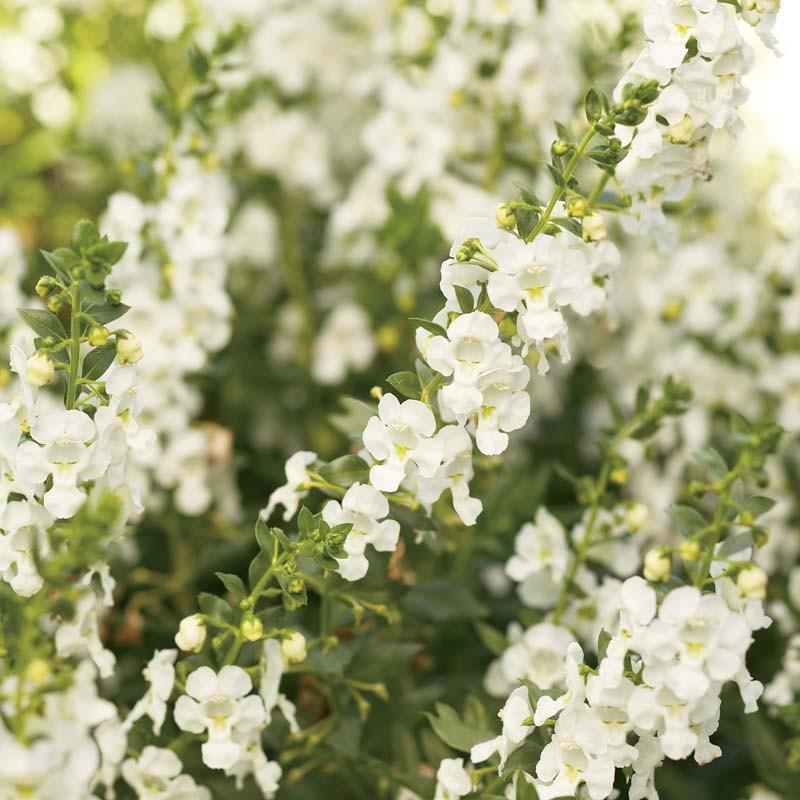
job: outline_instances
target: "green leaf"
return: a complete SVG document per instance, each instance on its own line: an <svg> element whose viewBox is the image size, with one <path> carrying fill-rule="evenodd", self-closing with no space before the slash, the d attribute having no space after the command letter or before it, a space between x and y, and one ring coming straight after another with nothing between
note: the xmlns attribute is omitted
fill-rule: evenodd
<svg viewBox="0 0 800 800"><path fill-rule="evenodd" d="M554 183L559 187L565 187L565 181L563 173L557 168L551 164L547 164L548 173L549 172Z"/></svg>
<svg viewBox="0 0 800 800"><path fill-rule="evenodd" d="M199 606L202 613L210 620L219 624L225 623L230 624L234 624L235 620L235 614L230 605L220 598L215 595L205 593L201 593L198 597Z"/></svg>
<svg viewBox="0 0 800 800"><path fill-rule="evenodd" d="M327 482L346 488L357 482L367 482L369 477L369 468L366 462L360 457L354 454L350 454L338 458L320 468L319 473Z"/></svg>
<svg viewBox="0 0 800 800"><path fill-rule="evenodd" d="M758 495L754 495L746 498L742 503L743 507L752 513L756 517L760 516L768 512L775 505L776 501L770 497Z"/></svg>
<svg viewBox="0 0 800 800"><path fill-rule="evenodd" d="M56 315L49 311L41 309L19 309L18 313L25 323L38 335L45 338L54 337L57 341L61 341L67 338L67 334L62 323Z"/></svg>
<svg viewBox="0 0 800 800"><path fill-rule="evenodd" d="M753 546L753 536L748 530L728 538L721 544L716 554L721 558L728 558L744 550Z"/></svg>
<svg viewBox="0 0 800 800"><path fill-rule="evenodd" d="M409 321L437 336L438 335L447 338L447 331L441 326L431 321L420 318L413 317L409 319Z"/></svg>
<svg viewBox="0 0 800 800"><path fill-rule="evenodd" d="M270 553L265 550L260 550L250 563L248 569L248 582L252 592L258 583L270 567L272 559Z"/></svg>
<svg viewBox="0 0 800 800"><path fill-rule="evenodd" d="M88 380L99 380L106 372L113 362L116 356L116 349L114 345L110 344L106 344L91 351L87 354L83 364L82 377Z"/></svg>
<svg viewBox="0 0 800 800"><path fill-rule="evenodd" d="M223 584L228 591L235 595L238 599L242 599L247 595L247 591L242 580L238 575L220 572L216 572L215 574Z"/></svg>
<svg viewBox="0 0 800 800"><path fill-rule="evenodd" d="M447 578L420 584L414 585L401 601L401 605L404 610L423 619L439 621L466 620L477 619L485 615L486 609L476 598L471 588L462 583Z"/></svg>
<svg viewBox="0 0 800 800"><path fill-rule="evenodd" d="M96 306L92 305L87 308L87 313L96 320L99 324L105 324L120 318L130 310L130 306L121 303L115 306L106 305Z"/></svg>
<svg viewBox="0 0 800 800"><path fill-rule="evenodd" d="M80 252L81 250L90 246L98 241L100 237L99 231L94 223L86 219L82 219L75 224L70 236L70 247L76 252Z"/></svg>
<svg viewBox="0 0 800 800"><path fill-rule="evenodd" d="M71 270L80 263L80 259L70 248L58 248L52 252L41 250L39 251L48 264L59 277L66 281L71 281Z"/></svg>
<svg viewBox="0 0 800 800"><path fill-rule="evenodd" d="M598 662L601 662L605 657L608 645L612 638L611 634L604 628L602 628L598 637L597 650Z"/></svg>
<svg viewBox="0 0 800 800"><path fill-rule="evenodd" d="M527 239L538 223L540 218L539 214L529 209L522 208L518 208L515 213L517 222L517 230L521 238Z"/></svg>
<svg viewBox="0 0 800 800"><path fill-rule="evenodd" d="M584 100L584 109L587 120L590 123L594 123L599 120L602 114L602 105L600 96L594 88L590 88L587 93Z"/></svg>
<svg viewBox="0 0 800 800"><path fill-rule="evenodd" d="M473 311L475 307L473 294L466 288L458 285L453 285L460 308L463 313L469 313Z"/></svg>
<svg viewBox="0 0 800 800"><path fill-rule="evenodd" d="M691 506L675 504L668 509L668 513L678 526L684 536L690 536L708 525L708 521L701 513Z"/></svg>
<svg viewBox="0 0 800 800"><path fill-rule="evenodd" d="M713 481L719 479L728 473L728 466L720 454L713 447L709 447L693 454L692 459L702 468L709 479Z"/></svg>
<svg viewBox="0 0 800 800"><path fill-rule="evenodd" d="M516 800L538 800L538 794L533 784L526 779L524 770L519 770L517 774L517 779Z"/></svg>
<svg viewBox="0 0 800 800"><path fill-rule="evenodd" d="M532 738L528 738L523 746L515 750L508 758L501 774L505 778L513 774L516 770L521 769L531 774L535 774L535 768L544 745L537 742Z"/></svg>
<svg viewBox="0 0 800 800"><path fill-rule="evenodd" d="M508 641L505 635L488 624L480 621L475 622L475 628L479 638L484 645L493 655L500 656L508 648Z"/></svg>
<svg viewBox="0 0 800 800"><path fill-rule="evenodd" d="M490 731L475 728L463 722L457 712L448 705L441 703L436 703L436 716L428 712L424 712L436 735L449 746L460 751L469 752L474 745L492 738L494 734Z"/></svg>
<svg viewBox="0 0 800 800"><path fill-rule="evenodd" d="M301 536L306 536L316 528L316 524L313 513L305 506L302 506L298 515L297 522L298 531Z"/></svg>
<svg viewBox="0 0 800 800"><path fill-rule="evenodd" d="M420 385L416 374L408 371L403 371L391 375L386 379L389 384L401 394L408 398L415 399L419 399L421 395Z"/></svg>

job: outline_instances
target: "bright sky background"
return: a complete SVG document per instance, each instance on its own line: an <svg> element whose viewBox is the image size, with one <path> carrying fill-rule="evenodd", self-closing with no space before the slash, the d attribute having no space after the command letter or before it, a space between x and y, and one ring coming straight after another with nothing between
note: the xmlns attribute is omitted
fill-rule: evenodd
<svg viewBox="0 0 800 800"><path fill-rule="evenodd" d="M777 58L770 52L760 55L755 72L746 78L746 83L752 91L745 116L749 129L746 140L749 146L756 147L764 141L781 150L800 166L800 0L783 0L775 31L783 53L783 58Z"/></svg>

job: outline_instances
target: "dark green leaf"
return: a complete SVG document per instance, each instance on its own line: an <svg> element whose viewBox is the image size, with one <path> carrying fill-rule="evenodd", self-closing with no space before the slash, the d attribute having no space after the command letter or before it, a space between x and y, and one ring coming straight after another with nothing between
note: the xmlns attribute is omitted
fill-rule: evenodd
<svg viewBox="0 0 800 800"><path fill-rule="evenodd" d="M473 311L475 306L474 302L474 298L471 292L466 288L458 285L454 285L454 288L460 308L463 313L469 313Z"/></svg>
<svg viewBox="0 0 800 800"><path fill-rule="evenodd" d="M82 377L88 380L99 380L106 372L113 362L116 356L116 347L110 343L97 348L89 352L84 360L82 373Z"/></svg>
<svg viewBox="0 0 800 800"><path fill-rule="evenodd" d="M458 751L469 752L474 745L487 740L493 738L493 732L474 728L463 722L457 712L449 706L442 703L436 703L436 715L426 712L426 716L438 737L448 745Z"/></svg>
<svg viewBox="0 0 800 800"><path fill-rule="evenodd" d="M238 575L220 572L216 572L215 574L223 584L228 591L235 595L238 599L242 599L247 595L247 591L242 580Z"/></svg>
<svg viewBox="0 0 800 800"><path fill-rule="evenodd" d="M431 321L420 318L411 317L409 321L426 330L435 335L447 337L447 332L443 327Z"/></svg>
<svg viewBox="0 0 800 800"><path fill-rule="evenodd" d="M66 339L67 335L62 323L58 317L49 311L41 309L19 309L18 312L23 321L38 335L45 338L52 337L59 341Z"/></svg>
<svg viewBox="0 0 800 800"><path fill-rule="evenodd" d="M319 473L325 480L337 486L348 487L357 482L367 482L369 475L369 468L366 462L357 455L349 454L336 459L320 468Z"/></svg>
<svg viewBox="0 0 800 800"><path fill-rule="evenodd" d="M419 399L421 395L421 391L418 376L414 373L405 371L392 374L386 379L389 384L406 398Z"/></svg>

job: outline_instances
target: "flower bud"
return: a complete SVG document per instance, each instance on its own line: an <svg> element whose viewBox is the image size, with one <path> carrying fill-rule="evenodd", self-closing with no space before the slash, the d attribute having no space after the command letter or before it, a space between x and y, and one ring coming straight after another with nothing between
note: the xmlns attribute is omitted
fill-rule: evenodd
<svg viewBox="0 0 800 800"><path fill-rule="evenodd" d="M567 212L570 217L583 218L589 210L587 202L583 197L576 196L569 199L567 203Z"/></svg>
<svg viewBox="0 0 800 800"><path fill-rule="evenodd" d="M35 292L37 296L43 299L48 297L58 286L57 281L51 276L43 276L38 281L35 288Z"/></svg>
<svg viewBox="0 0 800 800"><path fill-rule="evenodd" d="M562 156L569 152L571 148L570 144L562 140L558 140L553 143L552 150L554 154L558 156Z"/></svg>
<svg viewBox="0 0 800 800"><path fill-rule="evenodd" d="M656 548L651 550L646 554L644 562L644 576L648 581L655 582L662 582L669 579L671 572L671 557L662 549Z"/></svg>
<svg viewBox="0 0 800 800"><path fill-rule="evenodd" d="M285 639L281 642L281 651L284 658L288 663L301 662L305 660L307 656L306 639L301 633L294 631L289 638Z"/></svg>
<svg viewBox="0 0 800 800"><path fill-rule="evenodd" d="M246 640L251 642L260 640L263 636L264 629L261 621L255 617L249 617L242 622L241 629L242 635Z"/></svg>
<svg viewBox="0 0 800 800"><path fill-rule="evenodd" d="M690 562L696 561L701 556L702 549L699 543L692 539L686 539L680 544L679 551L680 555L685 561Z"/></svg>
<svg viewBox="0 0 800 800"><path fill-rule="evenodd" d="M766 596L767 580L767 576L763 569L756 565L749 565L740 571L737 577L736 585L739 595L744 598L753 599L762 599Z"/></svg>
<svg viewBox="0 0 800 800"><path fill-rule="evenodd" d="M55 370L54 363L50 355L41 351L37 351L27 360L27 381L30 386L38 388L47 385L51 383L55 375Z"/></svg>
<svg viewBox="0 0 800 800"><path fill-rule="evenodd" d="M584 239L591 241L599 241L606 238L606 228L603 216L599 212L594 212L583 218L582 225Z"/></svg>
<svg viewBox="0 0 800 800"><path fill-rule="evenodd" d="M30 662L27 666L24 673L25 680L35 686L42 686L48 681L52 673L52 669L47 661L41 658L37 658Z"/></svg>
<svg viewBox="0 0 800 800"><path fill-rule="evenodd" d="M694 135L696 129L693 121L690 116L685 115L682 121L670 126L667 135L669 141L675 144L688 144Z"/></svg>
<svg viewBox="0 0 800 800"><path fill-rule="evenodd" d="M140 341L135 335L128 333L127 335L118 335L116 346L117 356L121 364L136 363L142 359L142 351Z"/></svg>
<svg viewBox="0 0 800 800"><path fill-rule="evenodd" d="M183 619L179 626L179 630L175 637L175 642L180 649L187 652L199 652L202 648L206 638L207 630L202 615L198 614L194 614Z"/></svg>
<svg viewBox="0 0 800 800"><path fill-rule="evenodd" d="M640 502L635 502L629 506L626 512L626 524L630 530L637 531L644 527L648 522L650 518L650 512L647 506Z"/></svg>
<svg viewBox="0 0 800 800"><path fill-rule="evenodd" d="M506 230L512 230L516 224L516 218L513 208L507 203L502 203L497 208L495 214L495 221L498 228Z"/></svg>
<svg viewBox="0 0 800 800"><path fill-rule="evenodd" d="M104 326L93 326L88 333L88 341L91 346L95 347L105 345L109 337L109 332Z"/></svg>

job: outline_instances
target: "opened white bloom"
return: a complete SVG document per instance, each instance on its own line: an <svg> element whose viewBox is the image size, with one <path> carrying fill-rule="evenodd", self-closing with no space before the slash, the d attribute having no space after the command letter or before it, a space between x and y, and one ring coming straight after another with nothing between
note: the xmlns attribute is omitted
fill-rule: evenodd
<svg viewBox="0 0 800 800"><path fill-rule="evenodd" d="M72 409L44 414L37 418L31 428L31 437L43 447L41 456L44 467L53 480L53 485L44 495L44 507L57 517L63 519L73 517L86 498L86 491L78 486L78 481L99 477L103 474L106 465L102 458L93 462L93 449L91 445L97 435L96 425L90 417L81 411Z"/></svg>
<svg viewBox="0 0 800 800"><path fill-rule="evenodd" d="M263 727L265 720L264 704L258 695L249 695L252 688L252 681L245 671L237 666L230 665L222 668L218 675L210 667L200 667L189 675L186 682L186 694L178 698L174 712L176 724L183 730L198 734L207 732L208 738L201 748L204 763L210 768L229 769L238 761L242 754L242 746L234 740L234 734L243 734Z"/></svg>
<svg viewBox="0 0 800 800"><path fill-rule="evenodd" d="M138 759L128 759L121 765L122 776L135 792L138 800L210 800L211 794L209 790L196 784L192 777L182 774L183 766L177 755L171 750L146 745Z"/></svg>
<svg viewBox="0 0 800 800"><path fill-rule="evenodd" d="M297 451L287 461L285 467L287 483L273 491L269 498L267 506L261 512L261 519L268 520L277 505L282 505L285 509L283 517L284 521L289 521L295 514L301 500L307 496L309 490L301 488L308 481L307 467L316 460L317 454L310 451Z"/></svg>
<svg viewBox="0 0 800 800"><path fill-rule="evenodd" d="M506 572L511 579L521 584L518 590L523 601L528 605L535 608L546 608L555 604L561 582L566 572L571 557L565 530L559 521L542 506L536 512L535 524L527 523L522 527L515 539L515 553L506 563Z"/></svg>
<svg viewBox="0 0 800 800"><path fill-rule="evenodd" d="M49 555L49 542L46 532L53 522L53 516L38 503L25 500L8 502L0 511L0 572L3 578L18 595L29 597L36 593L42 586L42 579L38 573L34 557L35 550L42 557Z"/></svg>
<svg viewBox="0 0 800 800"><path fill-rule="evenodd" d="M362 435L365 448L379 462L370 469L370 482L375 488L385 492L397 491L411 466L415 466L423 478L432 478L442 463L443 451L441 442L435 438L436 420L430 408L418 400L408 399L401 403L392 393L382 395L378 408L378 416L371 417Z"/></svg>
<svg viewBox="0 0 800 800"><path fill-rule="evenodd" d="M434 800L456 800L472 792L472 780L464 768L464 763L462 759L452 758L454 759L445 759L441 762L436 774L437 782Z"/></svg>
<svg viewBox="0 0 800 800"><path fill-rule="evenodd" d="M395 550L401 528L397 521L385 518L389 513L389 503L385 496L370 485L355 483L348 489L341 502L331 500L323 507L322 514L326 523L332 527L343 524L353 525L343 545L348 555L343 559L337 559L341 575L347 580L357 580L363 577L368 569L368 561L365 554L366 546L371 545L378 551L391 552Z"/></svg>
<svg viewBox="0 0 800 800"><path fill-rule="evenodd" d="M130 729L135 721L145 716L149 716L153 723L153 734L159 736L165 719L167 710L167 703L172 693L175 677L175 663L177 656L177 651L173 649L157 650L142 672L149 686L144 696L138 701L125 720L124 725L126 730Z"/></svg>
<svg viewBox="0 0 800 800"><path fill-rule="evenodd" d="M272 712L275 708L279 709L289 724L291 732L296 733L300 730L296 720L296 710L294 704L279 691L281 680L285 670L285 664L282 643L275 639L268 639L264 642L260 664L261 676L259 687L259 692L264 704L266 716L266 723L270 724Z"/></svg>

